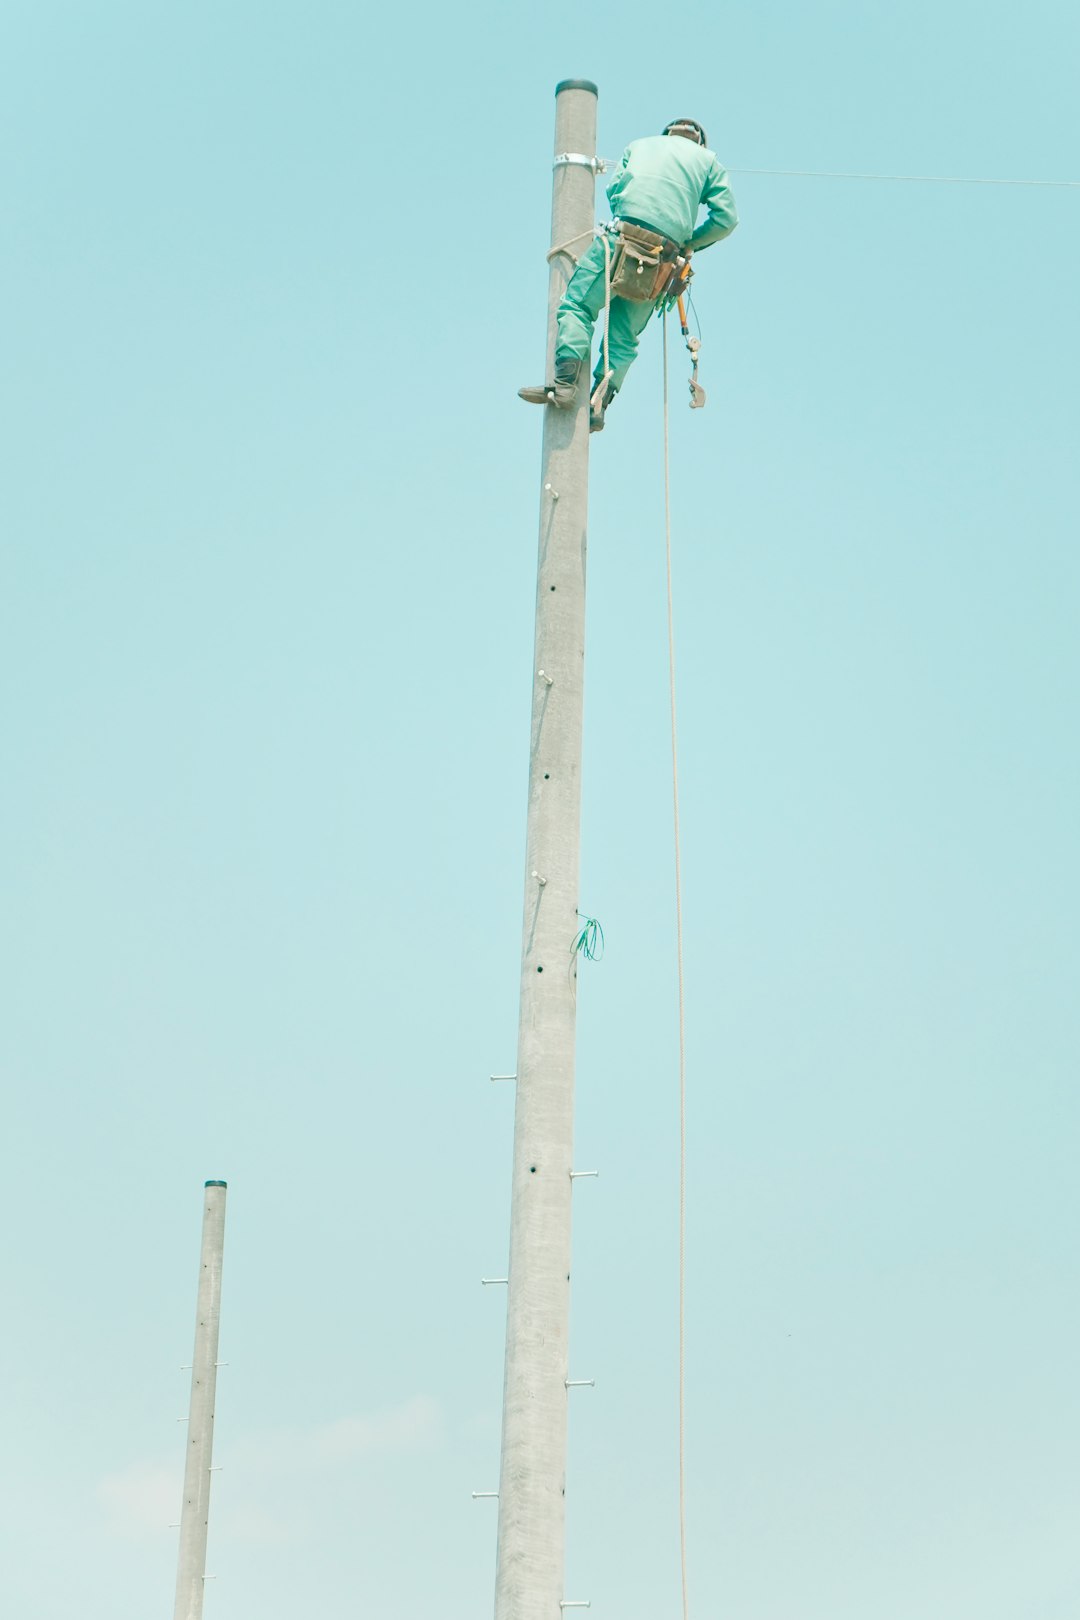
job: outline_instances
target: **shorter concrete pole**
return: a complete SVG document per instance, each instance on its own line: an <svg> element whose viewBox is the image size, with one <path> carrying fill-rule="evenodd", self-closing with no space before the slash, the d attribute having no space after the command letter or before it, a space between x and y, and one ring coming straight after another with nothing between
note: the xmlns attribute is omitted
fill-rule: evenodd
<svg viewBox="0 0 1080 1620"><path fill-rule="evenodd" d="M205 1185L204 1211L186 1458L174 1620L201 1620L203 1608L221 1296L225 1212L227 1183L223 1181L208 1181Z"/></svg>

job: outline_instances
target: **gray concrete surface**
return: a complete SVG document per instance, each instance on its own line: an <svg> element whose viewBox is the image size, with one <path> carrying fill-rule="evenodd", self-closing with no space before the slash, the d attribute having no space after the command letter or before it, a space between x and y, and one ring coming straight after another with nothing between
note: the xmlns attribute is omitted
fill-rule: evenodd
<svg viewBox="0 0 1080 1620"><path fill-rule="evenodd" d="M226 1193L226 1183L212 1180L205 1185L202 1236L190 1402L174 1620L202 1620L204 1596L220 1315Z"/></svg>
<svg viewBox="0 0 1080 1620"><path fill-rule="evenodd" d="M573 953L578 903L589 429L587 369L574 410L544 409L536 617L514 1146L495 1613L497 1620L560 1620L564 1573L573 1116L577 960ZM553 168L552 247L572 240L575 256L588 247L595 219L595 175L587 166L573 162ZM561 86L556 99L555 154L596 155L596 89ZM549 290L549 378L557 306L573 266L567 256L552 260Z"/></svg>

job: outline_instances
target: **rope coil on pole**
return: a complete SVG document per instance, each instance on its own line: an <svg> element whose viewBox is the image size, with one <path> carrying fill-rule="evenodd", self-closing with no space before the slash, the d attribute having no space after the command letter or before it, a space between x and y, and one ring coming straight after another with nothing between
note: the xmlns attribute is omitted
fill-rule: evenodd
<svg viewBox="0 0 1080 1620"><path fill-rule="evenodd" d="M555 258L561 255L566 257L576 266L579 257L569 251L570 247L578 242L595 235L595 227L590 227L587 231L583 231L550 249L546 255L546 259L549 263Z"/></svg>

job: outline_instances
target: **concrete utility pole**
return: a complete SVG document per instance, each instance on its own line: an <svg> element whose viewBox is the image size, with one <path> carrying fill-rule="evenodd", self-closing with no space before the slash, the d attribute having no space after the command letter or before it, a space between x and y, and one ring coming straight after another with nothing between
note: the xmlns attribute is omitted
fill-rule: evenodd
<svg viewBox="0 0 1080 1620"><path fill-rule="evenodd" d="M589 421L587 369L574 410L544 410L523 940L521 975L495 1614L497 1620L560 1620L564 1595L565 1500L576 970L584 652ZM551 246L578 257L589 247L595 223L596 85L572 79L557 85ZM548 376L552 375L556 310L574 264L565 252L550 258Z"/></svg>
<svg viewBox="0 0 1080 1620"><path fill-rule="evenodd" d="M204 1212L187 1445L174 1620L201 1620L203 1608L220 1313L226 1195L226 1181L205 1182Z"/></svg>

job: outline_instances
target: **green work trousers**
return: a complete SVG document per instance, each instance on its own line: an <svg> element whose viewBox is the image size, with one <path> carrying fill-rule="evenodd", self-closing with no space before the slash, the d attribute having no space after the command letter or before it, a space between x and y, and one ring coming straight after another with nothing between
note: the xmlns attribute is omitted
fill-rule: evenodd
<svg viewBox="0 0 1080 1620"><path fill-rule="evenodd" d="M605 243L598 237L581 257L567 286L557 314L556 359L571 357L589 361L594 325L605 304ZM608 356L612 373L611 386L618 391L637 353L640 335L654 311L655 304L645 301L631 301L613 296L610 308L608 336ZM604 373L604 355L602 346L594 373L598 382Z"/></svg>

